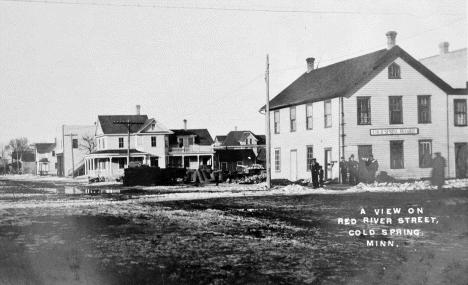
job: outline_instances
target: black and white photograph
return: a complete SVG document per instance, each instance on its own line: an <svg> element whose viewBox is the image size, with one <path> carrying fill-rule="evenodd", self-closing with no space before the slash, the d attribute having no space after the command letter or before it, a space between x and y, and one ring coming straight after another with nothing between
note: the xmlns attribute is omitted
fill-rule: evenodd
<svg viewBox="0 0 468 285"><path fill-rule="evenodd" d="M226 285L235 284L302 285L341 284L410 285L468 284L468 4L466 0L292 0L277 1L255 0L0 0L0 285L138 285Z"/></svg>

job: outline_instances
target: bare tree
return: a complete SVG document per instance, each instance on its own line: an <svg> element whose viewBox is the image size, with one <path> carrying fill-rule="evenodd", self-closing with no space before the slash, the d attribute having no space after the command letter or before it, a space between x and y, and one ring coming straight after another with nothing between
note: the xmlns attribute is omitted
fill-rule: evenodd
<svg viewBox="0 0 468 285"><path fill-rule="evenodd" d="M10 141L7 147L13 152L16 152L17 172L18 174L19 172L19 159L22 159L23 153L23 152L28 150L30 149L28 141L28 139L24 137L14 139L10 140Z"/></svg>
<svg viewBox="0 0 468 285"><path fill-rule="evenodd" d="M82 138L82 143L79 144L79 149L84 150L86 150L88 154L93 152L96 148L96 143L94 137L95 136L87 135L83 135Z"/></svg>

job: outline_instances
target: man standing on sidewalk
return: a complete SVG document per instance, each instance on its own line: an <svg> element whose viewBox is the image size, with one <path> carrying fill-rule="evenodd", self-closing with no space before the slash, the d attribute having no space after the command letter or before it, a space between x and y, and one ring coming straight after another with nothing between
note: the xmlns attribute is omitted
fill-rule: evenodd
<svg viewBox="0 0 468 285"><path fill-rule="evenodd" d="M347 183L348 165L344 158L345 157L341 157L341 160L339 164L341 176L341 180L342 184L347 184Z"/></svg>

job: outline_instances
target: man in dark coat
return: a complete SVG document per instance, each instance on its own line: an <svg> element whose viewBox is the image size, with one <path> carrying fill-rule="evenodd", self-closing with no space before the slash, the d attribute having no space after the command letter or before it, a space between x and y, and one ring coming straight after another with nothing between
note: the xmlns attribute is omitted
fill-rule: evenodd
<svg viewBox="0 0 468 285"><path fill-rule="evenodd" d="M312 183L314 188L318 188L319 186L319 164L317 163L315 158L312 159L311 169Z"/></svg>
<svg viewBox="0 0 468 285"><path fill-rule="evenodd" d="M353 186L357 184L356 177L357 172L358 164L354 159L354 154L352 154L349 158L348 162L349 180L349 185Z"/></svg>
<svg viewBox="0 0 468 285"><path fill-rule="evenodd" d="M375 159L374 159L373 155L370 155L368 160L367 161L366 166L367 164L368 178L368 183L374 183L375 179L376 173L378 170L379 164L378 166L378 161Z"/></svg>
<svg viewBox="0 0 468 285"><path fill-rule="evenodd" d="M445 159L442 157L440 152L436 152L435 155L436 155L432 162L433 169L432 170L432 177L431 181L432 185L437 185L439 191L440 190L441 190L445 182L445 174L444 172L446 164Z"/></svg>
<svg viewBox="0 0 468 285"><path fill-rule="evenodd" d="M339 164L341 176L342 181L341 179L342 184L346 184L347 183L348 165L343 156L342 158L341 156L341 160Z"/></svg>
<svg viewBox="0 0 468 285"><path fill-rule="evenodd" d="M322 166L318 166L318 170L319 182L319 187L322 188L323 188L323 184L324 180L323 181L324 173L323 168Z"/></svg>

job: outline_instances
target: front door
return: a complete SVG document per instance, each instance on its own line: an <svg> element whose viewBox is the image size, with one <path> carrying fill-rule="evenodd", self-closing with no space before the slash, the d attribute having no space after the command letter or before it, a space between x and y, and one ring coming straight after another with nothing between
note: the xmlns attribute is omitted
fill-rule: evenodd
<svg viewBox="0 0 468 285"><path fill-rule="evenodd" d="M293 181L297 181L297 150L291 150L290 155L290 180Z"/></svg>
<svg viewBox="0 0 468 285"><path fill-rule="evenodd" d="M332 160L332 152L331 148L327 148L329 149L325 149L324 157L325 159L323 168L324 172L324 179L331 179L332 177L332 169L333 165Z"/></svg>
<svg viewBox="0 0 468 285"><path fill-rule="evenodd" d="M468 176L468 148L467 143L455 143L455 153L456 173L456 178L467 178Z"/></svg>

